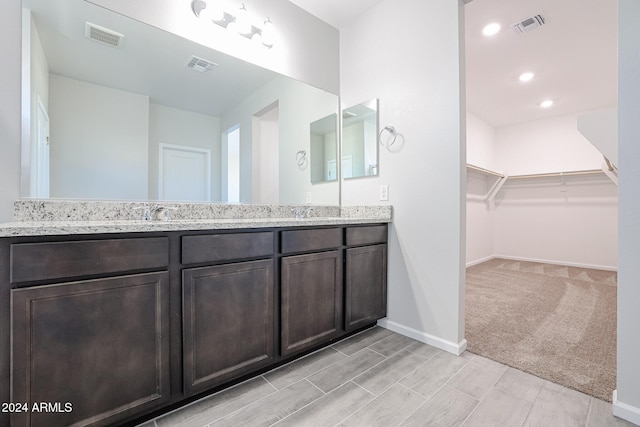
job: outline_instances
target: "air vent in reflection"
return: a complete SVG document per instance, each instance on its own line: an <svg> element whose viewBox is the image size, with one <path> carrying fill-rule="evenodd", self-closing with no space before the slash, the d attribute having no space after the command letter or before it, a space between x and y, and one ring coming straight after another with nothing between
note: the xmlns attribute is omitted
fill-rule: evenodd
<svg viewBox="0 0 640 427"><path fill-rule="evenodd" d="M207 60L192 55L190 59L185 66L199 72L207 72L212 70L217 64Z"/></svg>
<svg viewBox="0 0 640 427"><path fill-rule="evenodd" d="M527 18L517 23L513 24L514 30L519 33L523 33L531 31L545 25L547 19L543 15L539 14L534 16Z"/></svg>
<svg viewBox="0 0 640 427"><path fill-rule="evenodd" d="M85 37L102 44L108 46L117 48L121 46L124 40L124 35L114 31L97 25L86 21L85 26Z"/></svg>

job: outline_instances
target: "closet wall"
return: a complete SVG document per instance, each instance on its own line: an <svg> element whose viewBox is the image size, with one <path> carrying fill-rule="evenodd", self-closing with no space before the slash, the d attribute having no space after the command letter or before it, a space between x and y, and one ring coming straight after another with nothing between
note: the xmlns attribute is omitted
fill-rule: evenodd
<svg viewBox="0 0 640 427"><path fill-rule="evenodd" d="M497 257L608 269L617 269L617 187L604 174L522 179L508 179L493 201L480 201L480 194L486 194L496 177L468 170L467 221L467 266L493 257ZM604 158L577 130L577 115L564 116L495 129L492 143L488 142L491 127L469 113L467 125L467 163L502 172L510 176L554 172L600 169ZM484 153L482 147L492 146ZM487 159L487 152L493 155Z"/></svg>

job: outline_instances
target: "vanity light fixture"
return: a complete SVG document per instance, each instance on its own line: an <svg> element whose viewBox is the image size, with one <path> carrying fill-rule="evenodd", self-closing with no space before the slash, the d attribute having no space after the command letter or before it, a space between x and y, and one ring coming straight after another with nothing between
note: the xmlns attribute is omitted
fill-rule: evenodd
<svg viewBox="0 0 640 427"><path fill-rule="evenodd" d="M260 38L263 45L268 48L274 47L274 37L273 24L269 18L265 19L263 28L257 27L251 24L251 18L245 4L242 4L235 16L229 13L223 9L219 0L194 0L191 7L194 14L201 19L212 22L222 27L227 28L233 23L232 27L241 35L250 39L256 37Z"/></svg>
<svg viewBox="0 0 640 427"><path fill-rule="evenodd" d="M548 108L552 106L554 102L553 101L553 100L548 99L546 100L545 100L540 103L540 107L544 108Z"/></svg>

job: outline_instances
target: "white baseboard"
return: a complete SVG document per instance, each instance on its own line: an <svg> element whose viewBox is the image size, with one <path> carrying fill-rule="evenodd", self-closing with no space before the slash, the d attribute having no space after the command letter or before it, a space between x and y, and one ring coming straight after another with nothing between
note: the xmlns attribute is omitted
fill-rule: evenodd
<svg viewBox="0 0 640 427"><path fill-rule="evenodd" d="M390 321L385 318L378 321L378 325L384 328L427 344L456 355L461 355L466 350L467 342L465 338L459 343L452 342L400 324L395 322Z"/></svg>
<svg viewBox="0 0 640 427"><path fill-rule="evenodd" d="M610 271L617 271L617 266L607 266L601 265L589 264L570 262L566 262L554 260L539 259L526 257L521 257L497 254L490 258L499 258L517 261L533 262L549 264L565 266L594 269Z"/></svg>
<svg viewBox="0 0 640 427"><path fill-rule="evenodd" d="M466 263L465 268L466 268L485 262L493 259L497 257L494 255L492 255L484 258L472 261Z"/></svg>
<svg viewBox="0 0 640 427"><path fill-rule="evenodd" d="M637 425L640 425L640 408L635 407L622 402L618 401L617 396L617 390L614 390L612 400L612 409L613 415L617 417L628 421Z"/></svg>

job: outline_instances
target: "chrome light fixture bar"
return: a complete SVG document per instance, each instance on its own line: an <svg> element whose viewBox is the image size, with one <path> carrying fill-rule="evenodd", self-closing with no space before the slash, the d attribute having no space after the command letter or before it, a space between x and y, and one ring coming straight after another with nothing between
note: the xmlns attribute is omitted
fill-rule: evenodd
<svg viewBox="0 0 640 427"><path fill-rule="evenodd" d="M224 28L229 28L230 23L234 23L235 28L239 34L249 39L253 39L253 37L259 37L263 45L268 48L272 48L274 43L273 26L271 21L267 16L262 29L251 24L247 9L243 3L235 16L222 8L219 0L194 0L191 6L193 13L199 18L210 21Z"/></svg>

